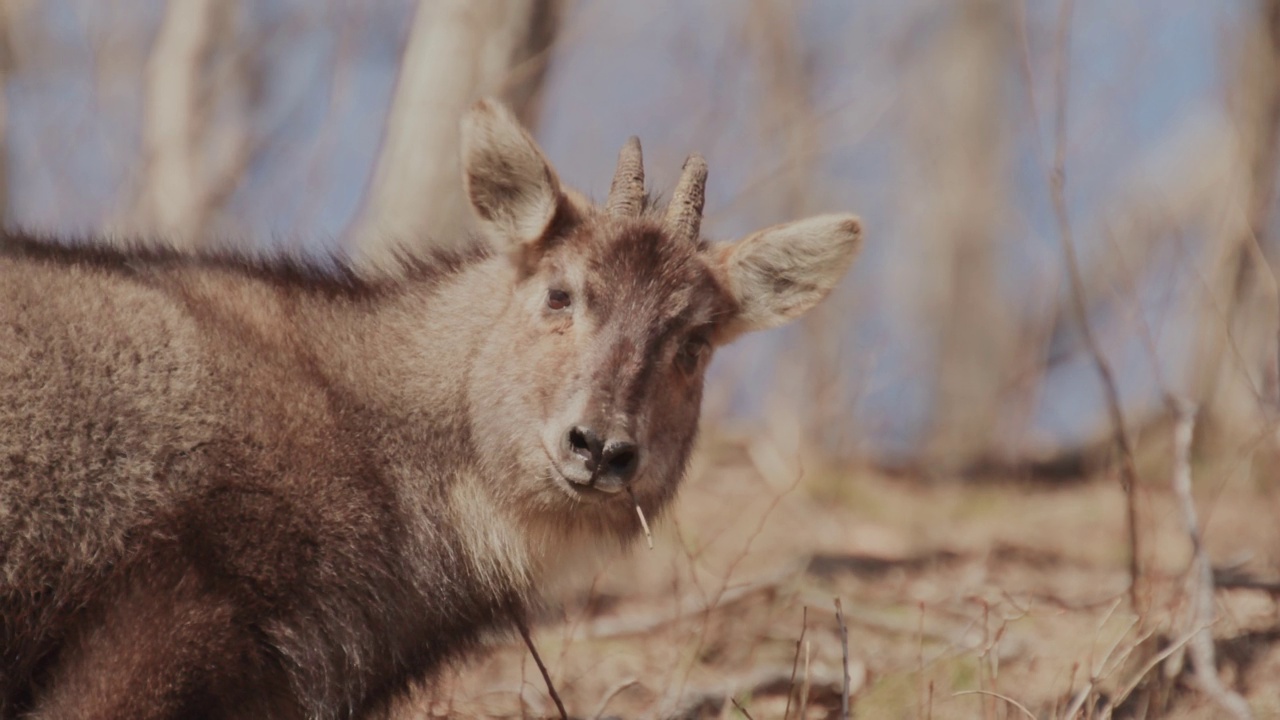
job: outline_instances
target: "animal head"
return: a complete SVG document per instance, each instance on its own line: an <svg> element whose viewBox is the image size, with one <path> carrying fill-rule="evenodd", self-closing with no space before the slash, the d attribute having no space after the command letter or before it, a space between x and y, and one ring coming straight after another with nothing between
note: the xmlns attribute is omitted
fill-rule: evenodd
<svg viewBox="0 0 1280 720"><path fill-rule="evenodd" d="M509 298L471 372L473 435L484 461L509 482L496 491L522 513L542 515L561 529L580 528L626 539L638 531L632 498L651 516L660 512L675 493L686 466L697 429L705 373L714 350L746 332L775 327L801 315L825 297L847 270L860 244L860 222L852 215L825 215L765 229L730 244L709 243L700 233L707 167L701 156L690 156L666 208L654 208L645 194L640 144L634 137L623 147L605 206L595 206L564 186L534 141L502 106L482 100L464 120L462 148L465 189L480 230L506 260Z"/></svg>

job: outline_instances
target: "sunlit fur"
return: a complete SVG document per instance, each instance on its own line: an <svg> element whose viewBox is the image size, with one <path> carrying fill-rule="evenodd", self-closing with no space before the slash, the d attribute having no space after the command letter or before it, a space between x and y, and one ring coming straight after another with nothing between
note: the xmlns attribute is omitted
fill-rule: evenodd
<svg viewBox="0 0 1280 720"><path fill-rule="evenodd" d="M659 517L677 492L694 440L710 348L746 330L778 323L816 303L845 272L859 240L855 218L835 215L763 231L735 247L667 236L657 209L614 218L562 185L534 143L503 108L484 102L465 121L464 176L480 230L471 247L453 255L412 259L381 277L364 277L337 261L318 266L214 252L196 256L12 234L0 242L0 718L366 717L519 613L579 555L618 549L641 532L628 493L583 492L561 473L566 428L583 422L630 434L642 451L631 489L650 519ZM549 308L549 289L570 293L568 309Z"/></svg>

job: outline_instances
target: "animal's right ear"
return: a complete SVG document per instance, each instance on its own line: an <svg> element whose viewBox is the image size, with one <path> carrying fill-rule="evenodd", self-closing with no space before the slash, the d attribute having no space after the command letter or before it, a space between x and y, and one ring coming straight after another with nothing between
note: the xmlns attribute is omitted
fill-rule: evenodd
<svg viewBox="0 0 1280 720"><path fill-rule="evenodd" d="M496 247L505 250L516 250L534 244L546 235L564 198L557 176L534 141L508 109L494 101L486 99L477 102L463 120L461 131L464 184L471 206L481 230Z"/></svg>
<svg viewBox="0 0 1280 720"><path fill-rule="evenodd" d="M725 336L731 338L745 332L775 327L801 315L827 296L849 267L861 244L861 224L857 216L841 214L818 216L765 229L719 250L719 261L728 289L739 305L738 314L727 327Z"/></svg>

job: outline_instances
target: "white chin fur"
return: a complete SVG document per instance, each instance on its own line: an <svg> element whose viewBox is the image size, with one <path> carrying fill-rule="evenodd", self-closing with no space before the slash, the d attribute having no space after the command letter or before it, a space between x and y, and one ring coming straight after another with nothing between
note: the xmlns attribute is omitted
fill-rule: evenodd
<svg viewBox="0 0 1280 720"><path fill-rule="evenodd" d="M619 552L617 543L585 529L573 529L574 523L556 522L554 518L531 519L517 516L501 506L473 479L459 481L450 492L451 510L464 534L465 550L475 567L479 568L486 584L497 594L513 586L522 593L554 601L576 590L587 587ZM592 513L594 503L583 503L576 511Z"/></svg>

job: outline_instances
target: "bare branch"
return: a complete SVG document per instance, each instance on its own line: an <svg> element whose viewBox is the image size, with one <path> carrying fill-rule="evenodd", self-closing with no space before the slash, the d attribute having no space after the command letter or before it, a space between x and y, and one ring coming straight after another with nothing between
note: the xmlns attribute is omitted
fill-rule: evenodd
<svg viewBox="0 0 1280 720"><path fill-rule="evenodd" d="M1174 469L1172 477L1173 490L1178 500L1185 528L1192 547L1192 555L1189 582L1191 589L1189 625L1195 632L1187 646L1198 685L1202 691L1238 720L1251 720L1252 714L1245 700L1223 684L1217 672L1214 643L1211 628L1214 622L1215 589L1212 565L1202 541L1192 491L1191 464L1190 457L1196 412L1195 406L1178 398L1171 398L1169 403L1176 408L1177 416L1174 434Z"/></svg>
<svg viewBox="0 0 1280 720"><path fill-rule="evenodd" d="M848 720L850 713L850 682L848 640L848 630L844 620L843 609L840 598L836 597L834 601L838 628L842 651L843 679L841 701L841 720Z"/></svg>
<svg viewBox="0 0 1280 720"><path fill-rule="evenodd" d="M558 709L562 720L568 720L568 713L555 687L548 670L542 660L533 642L523 615L518 611L513 610L511 615L543 678L549 695Z"/></svg>
<svg viewBox="0 0 1280 720"><path fill-rule="evenodd" d="M1127 432L1118 386L1113 371L1092 330L1084 284L1076 251L1066 199L1066 175L1065 166L1067 101L1069 84L1068 67L1068 52L1074 0L1063 0L1059 12L1056 46L1054 95L1055 131L1052 161L1046 168L1054 216L1058 226L1058 237L1068 276L1072 311L1102 384L1115 442L1121 454L1120 480L1126 499L1127 529L1129 549L1130 601L1135 611L1141 610L1141 575L1136 493L1137 474L1133 448ZM1035 135L1040 137L1040 127L1035 127ZM1033 107L1033 117L1039 118Z"/></svg>
<svg viewBox="0 0 1280 720"><path fill-rule="evenodd" d="M802 612L802 630L799 637L796 642L796 646L789 684L787 702L786 706L784 710L783 720L789 720L792 698L795 693L795 679L802 647L807 630L807 622L808 606L804 605Z"/></svg>
<svg viewBox="0 0 1280 720"><path fill-rule="evenodd" d="M976 695L982 697L989 697L1001 700L1010 706L1016 709L1022 714L1027 717L1036 720L1036 715L1022 704L1007 696L993 691L979 690L970 690L968 691L959 691L952 694L952 697L958 697Z"/></svg>

